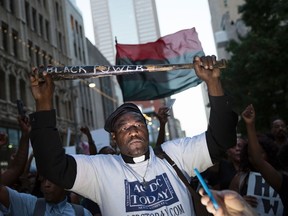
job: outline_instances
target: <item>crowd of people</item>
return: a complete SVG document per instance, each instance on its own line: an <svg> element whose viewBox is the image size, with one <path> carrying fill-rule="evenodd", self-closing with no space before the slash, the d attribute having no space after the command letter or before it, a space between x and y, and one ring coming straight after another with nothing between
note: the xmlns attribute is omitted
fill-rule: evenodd
<svg viewBox="0 0 288 216"><path fill-rule="evenodd" d="M39 79L38 69L34 68L30 78L31 88L37 110L28 117L18 117L21 136L19 147L11 159L8 169L0 175L0 215L102 215L112 216L116 215L139 216L178 215L182 216L205 215L229 216L252 215L287 215L287 181L288 161L287 157L288 143L286 122L280 118L274 119L271 124L271 133L258 133L255 127L256 113L253 105L248 105L239 115L233 111L231 101L222 88L220 77L221 69L213 67L216 61L216 56L195 57L193 62L196 75L206 83L211 109L207 130L198 135L172 140L165 140L165 128L169 115L169 107L162 106L156 115L159 120L160 128L155 149L149 145L149 136L145 117L134 103L125 103L118 107L105 121L104 129L110 133L114 148L109 145L101 149L97 149L88 127L83 126L80 130L87 137L90 155L78 154L73 155L65 153L56 125L56 115L53 107L54 83L48 73L43 73L45 81ZM199 170L207 183L218 205L217 209L210 198L204 191L195 176L194 167ZM247 133L246 137L237 135L238 115L246 123ZM0 147L6 144L9 137L0 131ZM30 169L33 156L36 161L37 170ZM34 151L29 157L29 140L30 140Z"/></svg>

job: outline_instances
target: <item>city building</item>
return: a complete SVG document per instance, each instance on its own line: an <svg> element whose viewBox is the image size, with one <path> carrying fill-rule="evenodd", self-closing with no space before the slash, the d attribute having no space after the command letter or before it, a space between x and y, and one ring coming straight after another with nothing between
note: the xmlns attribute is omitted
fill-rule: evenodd
<svg viewBox="0 0 288 216"><path fill-rule="evenodd" d="M248 29L244 24L239 13L239 8L244 4L244 0L233 0L229 1L225 0L208 0L211 17L211 23L216 47L217 57L218 60L223 59L230 59L231 57L230 53L225 50L228 44L229 40L238 40L239 36L243 36L247 33ZM202 83L201 89L205 106L205 110L207 118L209 120L210 111L210 107L209 100L207 92L207 87L205 83Z"/></svg>
<svg viewBox="0 0 288 216"><path fill-rule="evenodd" d="M239 36L243 36L247 33L248 29L245 25L242 20L239 12L239 8L244 4L244 0L233 0L229 1L225 0L209 0L209 6L211 15L212 27L214 34L218 58L219 59L230 59L230 54L226 51L226 47L230 39L238 40Z"/></svg>
<svg viewBox="0 0 288 216"><path fill-rule="evenodd" d="M4 169L7 165L11 154L17 149L21 133L17 121L18 112L17 111L16 100L21 99L28 114L35 110L34 100L31 94L28 75L31 71L33 66L47 65L60 66L95 64L106 64L109 62L98 52L96 55L95 48L89 53L86 40L82 16L75 4L69 0L32 0L18 1L0 0L0 7L0 120L0 131L6 132L9 137L9 144L0 149L0 167ZM103 127L104 120L99 117L106 116L116 107L112 82L110 78L98 80L97 88L88 88L89 80L55 81L55 95L53 100L57 113L57 124L63 141L63 145L75 145L79 139L80 127L85 125L93 129Z"/></svg>
<svg viewBox="0 0 288 216"><path fill-rule="evenodd" d="M94 31L95 43L100 52L108 59L111 64L115 64L115 38L120 43L135 44L151 42L157 40L160 36L156 5L154 0L127 0L123 1L115 0L90 0Z"/></svg>

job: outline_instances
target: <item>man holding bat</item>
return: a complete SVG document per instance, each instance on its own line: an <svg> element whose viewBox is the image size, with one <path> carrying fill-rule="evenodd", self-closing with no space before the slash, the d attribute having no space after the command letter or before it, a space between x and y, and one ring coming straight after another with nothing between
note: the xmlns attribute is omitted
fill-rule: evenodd
<svg viewBox="0 0 288 216"><path fill-rule="evenodd" d="M116 109L107 119L104 127L111 135L112 139L120 150L120 155L97 155L93 156L83 155L65 155L60 137L56 127L56 118L52 103L53 99L54 85L51 76L44 72L45 82L40 82L36 68L30 78L32 91L36 104L36 112L30 115L32 130L30 136L36 160L37 168L42 175L53 182L92 200L99 204L102 214L108 216L125 215L129 216L138 215L171 215L175 214L183 216L195 215L192 198L184 183L180 180L174 169L166 160L157 157L149 145L149 134L144 116L135 104L125 103ZM171 158L189 180L194 174L193 168L197 168L201 172L209 167L222 158L228 148L236 142L236 133L237 115L232 110L228 97L224 95L220 79L220 69L214 67L216 60L215 56L195 57L193 64L197 75L207 84L211 107L209 123L207 131L194 137L188 137L163 143L161 147Z"/></svg>

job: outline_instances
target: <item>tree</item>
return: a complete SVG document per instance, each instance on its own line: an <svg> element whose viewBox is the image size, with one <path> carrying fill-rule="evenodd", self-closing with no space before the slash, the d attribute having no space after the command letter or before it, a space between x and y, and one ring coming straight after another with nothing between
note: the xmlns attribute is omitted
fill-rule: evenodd
<svg viewBox="0 0 288 216"><path fill-rule="evenodd" d="M228 67L223 73L222 77L224 86L235 99L235 109L240 113L248 104L252 103L257 111L257 130L266 131L270 128L270 119L276 115L288 120L288 77L287 75L288 69L286 65L288 62L288 1L278 0L246 0L245 4L242 6L241 11L243 21L250 30L245 37L240 38L240 42L230 41L227 50L232 56L228 63ZM246 126L239 124L239 132L243 132Z"/></svg>

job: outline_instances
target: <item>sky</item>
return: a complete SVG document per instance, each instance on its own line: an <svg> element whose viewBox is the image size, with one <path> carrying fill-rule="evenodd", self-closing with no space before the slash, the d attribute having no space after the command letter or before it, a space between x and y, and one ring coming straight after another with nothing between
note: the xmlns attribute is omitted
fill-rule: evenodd
<svg viewBox="0 0 288 216"><path fill-rule="evenodd" d="M161 36L163 36L185 29L195 27L202 45L205 55L217 55L216 51L211 23L211 18L209 10L208 0L156 0L157 11L160 28ZM201 85L197 86L172 96L176 100L173 106L174 117L180 120L182 129L185 130L187 136L192 136L201 133L207 129L207 121L204 104L202 96ZM76 0L77 5L82 12L86 37L95 45L92 19L90 5L90 0Z"/></svg>

